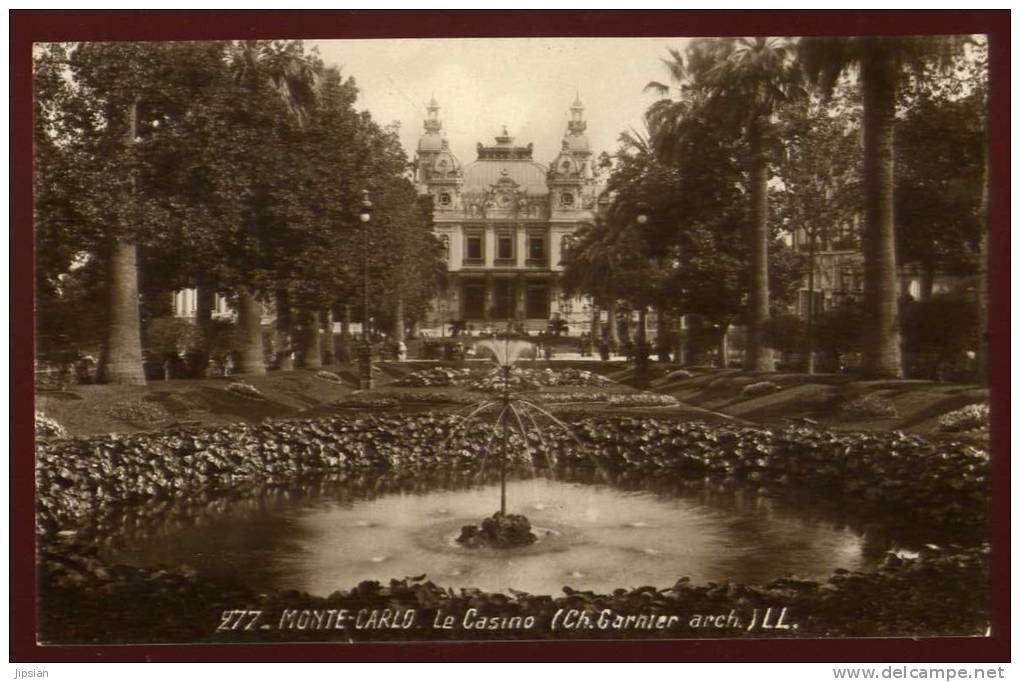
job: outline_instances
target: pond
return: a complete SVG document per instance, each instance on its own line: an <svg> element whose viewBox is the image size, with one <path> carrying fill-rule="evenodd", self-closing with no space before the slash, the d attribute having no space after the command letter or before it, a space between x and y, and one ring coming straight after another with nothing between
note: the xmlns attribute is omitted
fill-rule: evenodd
<svg viewBox="0 0 1020 682"><path fill-rule="evenodd" d="M825 581L835 569L872 570L892 545L884 534L860 531L805 501L758 495L749 490L722 490L705 482L668 483L600 482L578 477L514 479L508 485L509 512L526 514L540 540L531 546L509 550L463 548L454 541L463 525L475 524L498 508L499 492L496 483L388 484L367 477L268 490L213 505L213 511L163 516L158 522L129 519L105 549L113 561L140 566L185 564L205 574L235 580L259 590L294 589L324 596L364 581L422 575L439 585L505 592L511 589L537 594L560 594L564 586L601 593L645 585L667 588L686 575L695 583L730 581L758 585L786 575Z"/></svg>

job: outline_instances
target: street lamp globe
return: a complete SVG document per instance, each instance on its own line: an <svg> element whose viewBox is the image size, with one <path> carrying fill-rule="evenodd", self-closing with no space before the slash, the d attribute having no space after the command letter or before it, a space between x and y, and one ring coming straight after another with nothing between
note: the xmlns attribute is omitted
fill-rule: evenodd
<svg viewBox="0 0 1020 682"><path fill-rule="evenodd" d="M369 390L373 388L372 346L369 337L369 297L368 293L369 277L369 264L368 251L369 247L368 224L371 218L372 203L369 198L369 193L367 189L362 191L361 212L359 217L362 224L363 250L363 308L362 331L362 343L359 349L359 390Z"/></svg>
<svg viewBox="0 0 1020 682"><path fill-rule="evenodd" d="M636 207L637 211L636 222L640 225L645 225L648 221L649 207L647 203L641 200Z"/></svg>
<svg viewBox="0 0 1020 682"><path fill-rule="evenodd" d="M371 210L373 205L369 198L369 190L363 190L362 192L363 198L361 204L362 211L360 217L361 222L368 223L371 218Z"/></svg>

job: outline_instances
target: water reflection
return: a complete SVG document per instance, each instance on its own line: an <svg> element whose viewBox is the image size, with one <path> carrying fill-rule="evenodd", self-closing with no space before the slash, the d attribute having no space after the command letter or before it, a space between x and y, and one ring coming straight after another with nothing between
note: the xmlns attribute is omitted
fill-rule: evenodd
<svg viewBox="0 0 1020 682"><path fill-rule="evenodd" d="M613 473L565 470L554 478L518 478L510 483L511 511L524 513L545 533L536 545L518 550L468 550L449 541L462 525L491 514L498 505L497 486L473 474L449 471L397 473L358 472L309 478L288 484L241 488L153 506L97 520L95 531L113 560L138 565L187 565L214 576L237 579L259 589L295 589L323 595L368 579L382 580L424 573L441 585L505 591L510 588L536 593L559 593L563 585L600 592L649 584L665 588L686 575L697 583L731 581L760 584L787 574L823 580L836 568L866 570L876 566L891 547L911 546L910 535L853 514L822 495L792 497L708 481L629 471Z"/></svg>

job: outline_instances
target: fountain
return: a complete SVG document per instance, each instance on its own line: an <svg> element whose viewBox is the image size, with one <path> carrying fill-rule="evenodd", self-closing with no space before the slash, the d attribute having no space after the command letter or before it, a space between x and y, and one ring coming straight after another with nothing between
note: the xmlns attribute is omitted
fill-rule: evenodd
<svg viewBox="0 0 1020 682"><path fill-rule="evenodd" d="M507 339L503 342L484 341L477 346L490 353L503 379L502 391L497 399L485 399L464 408L467 413L450 435L464 432L467 426L488 412L493 411L497 413L493 435L502 434L502 443L499 449L500 485L500 509L478 525L464 525L456 542L468 547L509 548L525 546L536 542L539 538L532 532L530 520L522 514L507 514L506 481L512 430L517 430L524 444L525 454L530 456L529 433L524 420L529 419L540 440L543 434L535 414L547 419L573 437L568 427L539 405L511 391L511 375L515 362L530 351L534 358L534 345L527 342ZM488 456L488 448L485 449L481 465L483 472Z"/></svg>

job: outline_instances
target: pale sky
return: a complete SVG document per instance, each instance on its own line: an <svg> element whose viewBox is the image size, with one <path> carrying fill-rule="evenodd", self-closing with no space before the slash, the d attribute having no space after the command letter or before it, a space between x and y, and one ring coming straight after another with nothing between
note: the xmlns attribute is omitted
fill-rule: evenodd
<svg viewBox="0 0 1020 682"><path fill-rule="evenodd" d="M519 144L535 143L534 159L547 166L557 155L566 127L568 109L577 93L583 101L592 151L596 155L602 151L615 152L619 133L632 127L644 132L642 115L655 96L642 90L650 80L667 81L668 74L661 60L668 57L667 47L683 48L684 38L535 38L501 39L427 39L306 41L306 46L316 46L326 64L340 66L344 75L355 77L360 93L356 108L369 110L378 123L401 122L401 142L412 159L426 114L425 106L434 93L451 149L463 165L476 159L476 142L491 144L504 123Z"/></svg>

